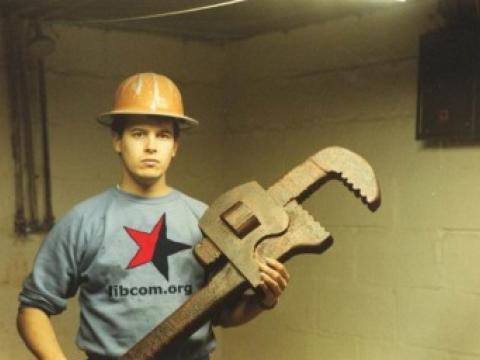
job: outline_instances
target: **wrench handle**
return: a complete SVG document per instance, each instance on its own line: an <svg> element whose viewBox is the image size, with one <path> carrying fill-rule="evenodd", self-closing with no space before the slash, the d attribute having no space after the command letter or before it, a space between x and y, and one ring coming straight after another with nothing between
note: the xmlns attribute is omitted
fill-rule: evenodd
<svg viewBox="0 0 480 360"><path fill-rule="evenodd" d="M126 353L118 360L153 360L161 357L170 358L169 355L173 354L178 344L192 334L213 317L214 313L218 310L232 297L244 292L248 286L248 282L238 273L232 265L227 263L210 281L208 284L197 292L173 313L137 343Z"/></svg>

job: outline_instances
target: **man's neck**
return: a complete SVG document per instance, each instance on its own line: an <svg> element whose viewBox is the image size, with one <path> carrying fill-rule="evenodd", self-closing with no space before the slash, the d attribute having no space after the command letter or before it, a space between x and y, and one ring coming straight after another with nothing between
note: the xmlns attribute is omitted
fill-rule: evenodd
<svg viewBox="0 0 480 360"><path fill-rule="evenodd" d="M130 179L123 178L119 184L119 188L123 191L131 194L143 197L158 197L166 195L172 191L172 188L166 184L165 180L161 181L157 181L151 184L147 183L141 183L134 181Z"/></svg>

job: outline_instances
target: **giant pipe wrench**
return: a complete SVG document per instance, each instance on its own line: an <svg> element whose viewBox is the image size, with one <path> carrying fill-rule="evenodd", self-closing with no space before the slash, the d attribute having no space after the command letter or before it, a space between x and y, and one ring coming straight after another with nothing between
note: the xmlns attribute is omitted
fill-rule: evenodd
<svg viewBox="0 0 480 360"><path fill-rule="evenodd" d="M215 271L206 286L199 290L184 304L130 349L121 359L126 360L145 360L168 355L177 344L192 334L207 321L229 300L240 295L249 287L257 289L260 283L260 275L257 262L258 257L271 257L284 261L294 255L302 253L321 253L331 244L330 234L299 204L328 180L339 176L353 192L374 211L380 204L380 191L373 169L362 157L346 149L339 147L328 147L318 152L296 167L265 191L256 181L240 185L225 193L213 202L200 221L200 228L206 237L195 246L194 252L198 260L210 271Z"/></svg>

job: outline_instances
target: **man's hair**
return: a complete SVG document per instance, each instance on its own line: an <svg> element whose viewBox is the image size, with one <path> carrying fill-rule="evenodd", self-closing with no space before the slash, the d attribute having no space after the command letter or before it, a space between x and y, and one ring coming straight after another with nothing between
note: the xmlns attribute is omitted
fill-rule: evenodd
<svg viewBox="0 0 480 360"><path fill-rule="evenodd" d="M116 133L119 137L122 137L127 121L127 117L125 116L118 116L113 119L111 126L111 130ZM173 126L173 135L175 140L179 139L180 131L179 125L177 121L173 119L171 119ZM166 118L164 119L168 120L170 119Z"/></svg>

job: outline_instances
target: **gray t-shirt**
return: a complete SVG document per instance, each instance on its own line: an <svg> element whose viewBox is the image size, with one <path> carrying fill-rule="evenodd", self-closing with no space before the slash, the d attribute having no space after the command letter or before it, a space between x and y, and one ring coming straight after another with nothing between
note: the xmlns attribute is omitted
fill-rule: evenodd
<svg viewBox="0 0 480 360"><path fill-rule="evenodd" d="M26 280L19 297L21 306L39 307L49 314L58 314L66 308L66 299L75 295L79 289L79 301L81 310L80 325L77 337L77 345L85 351L108 356L120 356L188 299L191 294L204 284L205 276L203 269L193 257L192 248L202 237L197 222L208 206L175 190L164 196L156 198L142 198L112 188L75 206L49 233L38 252L32 272ZM215 346L210 324L206 324L193 335L180 349L176 359L194 359L207 355Z"/></svg>

